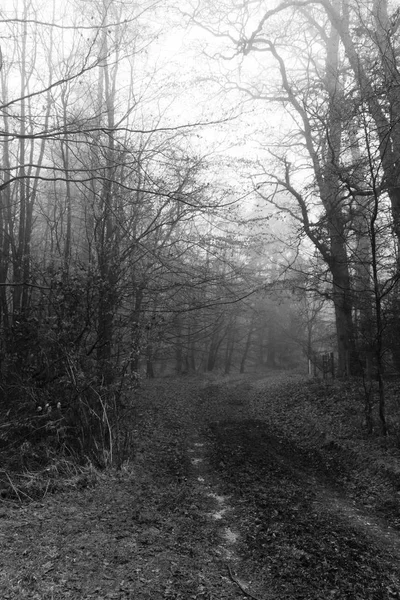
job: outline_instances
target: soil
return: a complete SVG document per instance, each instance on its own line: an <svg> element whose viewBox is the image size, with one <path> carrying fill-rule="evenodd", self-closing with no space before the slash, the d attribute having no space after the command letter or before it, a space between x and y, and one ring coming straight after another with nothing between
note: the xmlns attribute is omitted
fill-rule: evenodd
<svg viewBox="0 0 400 600"><path fill-rule="evenodd" d="M73 488L52 494L46 489L40 501L18 502L3 496L0 506L0 538L2 543L0 583L0 599L112 599L159 600L322 599L382 600L400 598L400 453L395 446L383 447L378 437L366 438L360 426L361 405L354 407L354 393L349 399L340 384L324 385L296 376L283 375L259 378L167 379L146 382L131 401L135 408L132 456L119 471L105 471Z"/></svg>

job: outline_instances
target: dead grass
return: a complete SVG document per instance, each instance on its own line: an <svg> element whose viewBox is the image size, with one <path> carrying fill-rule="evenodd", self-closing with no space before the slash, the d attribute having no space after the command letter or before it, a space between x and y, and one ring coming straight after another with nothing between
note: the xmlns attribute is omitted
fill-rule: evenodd
<svg viewBox="0 0 400 600"><path fill-rule="evenodd" d="M104 475L90 463L86 465L79 465L75 462L62 457L55 460L48 466L41 470L31 472L27 470L15 473L4 471L0 471L1 481L1 490L0 494L3 501L15 501L21 504L31 501L44 500L48 494L82 489L95 486Z"/></svg>

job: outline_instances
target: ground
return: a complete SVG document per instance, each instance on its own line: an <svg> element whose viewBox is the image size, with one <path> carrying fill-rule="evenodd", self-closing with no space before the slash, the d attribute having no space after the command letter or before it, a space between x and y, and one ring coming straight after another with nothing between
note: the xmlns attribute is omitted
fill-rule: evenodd
<svg viewBox="0 0 400 600"><path fill-rule="evenodd" d="M45 491L39 500L2 498L0 506L0 537L2 545L0 581L0 598L12 600L26 598L55 600L104 599L169 600L322 599L382 600L400 598L400 452L392 440L384 446L380 437L363 435L361 404L354 404L357 395L341 384L313 382L296 375L275 376L202 379L196 378L167 378L145 383L132 400L134 409L132 458L118 471L97 472L58 492Z"/></svg>

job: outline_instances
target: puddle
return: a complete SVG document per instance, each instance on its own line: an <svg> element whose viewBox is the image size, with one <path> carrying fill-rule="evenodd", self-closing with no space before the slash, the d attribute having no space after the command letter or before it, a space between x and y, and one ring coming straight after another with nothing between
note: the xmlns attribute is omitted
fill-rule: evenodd
<svg viewBox="0 0 400 600"><path fill-rule="evenodd" d="M213 491L213 488L206 481L202 475L197 475L197 481L204 486L202 493L214 501L214 508L206 515L215 522L222 522L232 508L229 503L231 496L219 494ZM234 531L227 526L223 526L220 530L221 541L216 551L220 554L224 556L225 560L234 561L239 560L234 550L234 544L239 540L239 534ZM199 470L202 474L207 473L206 466L206 460L200 456L198 454L202 455L203 451L200 450L207 444L200 442L192 442L192 447L188 449L191 454L190 461L192 465L197 466L203 463L203 466ZM193 453L197 453L197 456Z"/></svg>
<svg viewBox="0 0 400 600"><path fill-rule="evenodd" d="M223 504L229 497L230 496L224 496L216 494L212 492L211 492L207 495L210 497L211 497L216 500L219 504Z"/></svg>
<svg viewBox="0 0 400 600"><path fill-rule="evenodd" d="M223 534L224 539L230 544L234 544L237 542L239 538L239 534L238 534L230 529L229 527L226 527Z"/></svg>
<svg viewBox="0 0 400 600"><path fill-rule="evenodd" d="M217 554L222 555L225 561L226 560L232 562L236 562L240 560L235 554L233 551L226 547L221 548L223 549L217 549Z"/></svg>
<svg viewBox="0 0 400 600"><path fill-rule="evenodd" d="M221 520L224 516L226 513L228 509L227 508L223 508L219 510L212 513L209 513L211 517L215 520Z"/></svg>
<svg viewBox="0 0 400 600"><path fill-rule="evenodd" d="M208 492L208 497L212 498L219 504L220 508L217 510L208 514L215 520L221 520L230 508L229 506L223 506L228 498L230 497L228 496L219 495L213 492Z"/></svg>

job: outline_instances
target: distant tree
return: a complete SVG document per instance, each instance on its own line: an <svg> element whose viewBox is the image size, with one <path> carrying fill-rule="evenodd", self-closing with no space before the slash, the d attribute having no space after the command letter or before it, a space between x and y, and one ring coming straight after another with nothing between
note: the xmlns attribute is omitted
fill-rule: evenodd
<svg viewBox="0 0 400 600"><path fill-rule="evenodd" d="M363 351L363 329L371 322L374 300L371 284L371 229L370 214L375 192L387 194L390 201L396 255L399 247L398 156L398 82L396 63L399 21L398 14L387 1L373 0L363 4L353 0L314 1L305 3L284 2L265 8L263 3L226 3L215 12L207 1L198 4L192 13L192 21L216 36L214 56L222 65L228 60L231 64L225 71L225 87L237 94L241 93L254 102L273 103L284 108L288 116L275 140L270 162L265 161L256 186L260 197L286 212L298 223L298 232L311 240L327 267L332 288L330 294L335 310L340 375L361 373L359 351ZM367 144L373 149L374 170L383 174L376 189L366 186L364 175ZM240 75L240 84L231 80L232 65L237 65ZM368 122L368 142L358 134Z"/></svg>

